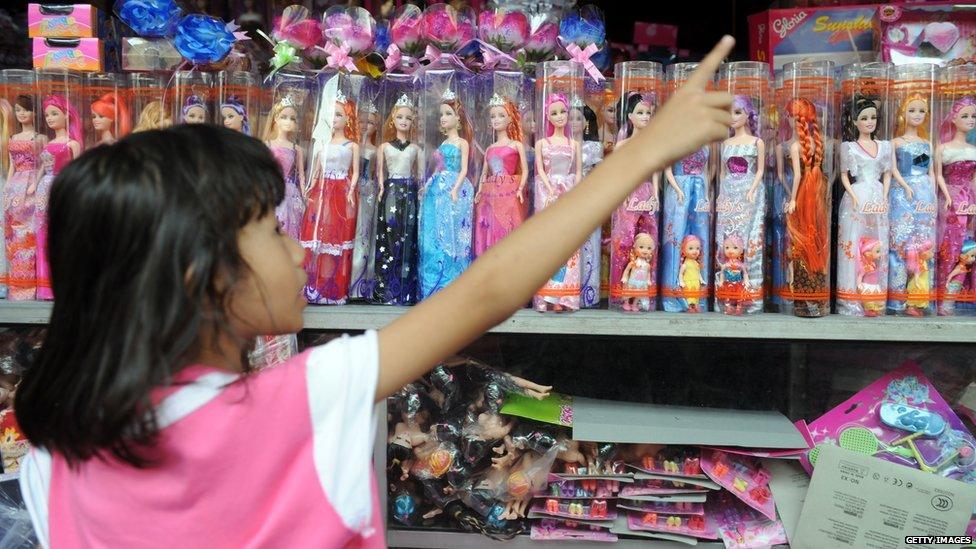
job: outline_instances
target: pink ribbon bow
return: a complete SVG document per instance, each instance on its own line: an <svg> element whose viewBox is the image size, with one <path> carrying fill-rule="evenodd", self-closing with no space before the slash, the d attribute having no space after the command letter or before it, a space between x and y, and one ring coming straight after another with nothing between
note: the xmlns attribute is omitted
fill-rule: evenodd
<svg viewBox="0 0 976 549"><path fill-rule="evenodd" d="M583 68L589 73L592 78L598 82L602 82L605 78L599 70L591 60L591 57L599 51L598 47L594 44L589 44L585 49L581 49L578 45L571 43L565 47L570 56L570 60L582 64Z"/></svg>
<svg viewBox="0 0 976 549"><path fill-rule="evenodd" d="M328 55L327 60L327 66L331 68L343 68L352 73L358 72L358 69L349 54L350 50L347 45L338 46L330 42L324 48L316 46Z"/></svg>
<svg viewBox="0 0 976 549"><path fill-rule="evenodd" d="M478 40L481 49L483 61L482 69L492 69L501 64L507 68L517 65L517 61L512 57L491 45Z"/></svg>
<svg viewBox="0 0 976 549"><path fill-rule="evenodd" d="M387 56L384 63L387 71L392 71L400 66L402 59L402 52L396 44L391 43L387 49Z"/></svg>

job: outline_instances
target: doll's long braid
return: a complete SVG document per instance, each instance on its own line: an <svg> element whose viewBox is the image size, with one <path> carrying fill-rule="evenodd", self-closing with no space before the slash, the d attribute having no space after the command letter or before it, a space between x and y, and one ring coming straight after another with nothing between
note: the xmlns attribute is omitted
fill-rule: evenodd
<svg viewBox="0 0 976 549"><path fill-rule="evenodd" d="M797 187L796 210L787 218L787 229L795 250L795 256L802 261L811 272L826 273L828 257L828 228L826 206L827 185L821 166L824 153L824 147L814 105L806 99L799 98L791 101L788 106L788 111L795 119L797 137L802 148L801 169L803 173Z"/></svg>

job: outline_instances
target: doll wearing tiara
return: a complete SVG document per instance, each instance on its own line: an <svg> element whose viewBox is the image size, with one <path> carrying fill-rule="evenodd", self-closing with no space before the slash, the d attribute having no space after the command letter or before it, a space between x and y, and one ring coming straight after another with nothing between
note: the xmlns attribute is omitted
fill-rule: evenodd
<svg viewBox="0 0 976 549"><path fill-rule="evenodd" d="M271 108L263 138L265 143L271 151L282 170L285 184L285 197L276 209L276 216L283 231L293 238L299 239L305 207L302 190L305 186L305 150L296 143L299 129L298 105L290 96L286 96Z"/></svg>
<svg viewBox="0 0 976 549"><path fill-rule="evenodd" d="M365 115L360 122L360 128L364 143L362 149L362 167L359 186L359 208L357 216L356 234L353 253L350 292L351 299L360 300L370 299L373 291L373 273L375 261L376 220L378 187L375 172L375 162L377 149L376 135L380 122L377 107L372 103L368 103L361 108Z"/></svg>
<svg viewBox="0 0 976 549"><path fill-rule="evenodd" d="M409 305L417 301L417 230L418 214L417 175L420 170L420 147L410 139L414 134L416 112L413 102L404 94L398 98L384 126L385 141L377 150L378 201L376 253L375 257L373 303L392 305Z"/></svg>
<svg viewBox="0 0 976 549"><path fill-rule="evenodd" d="M457 94L448 89L443 94L438 108L439 126L445 138L434 154L435 170L421 191L421 207L419 223L419 265L420 299L425 299L448 285L466 269L472 258L473 232L472 228L474 189L467 176L470 144L473 136L472 128Z"/></svg>
<svg viewBox="0 0 976 549"><path fill-rule="evenodd" d="M515 103L495 93L489 101L489 115L491 128L496 139L485 152L484 163L475 198L475 220L474 253L479 256L521 224L527 216L527 199L525 191L529 171L521 126L521 117Z"/></svg>
<svg viewBox="0 0 976 549"><path fill-rule="evenodd" d="M332 108L320 108L320 117L313 132L313 150L309 183L303 193L307 203L301 231L301 244L308 250L305 263L308 280L304 294L310 303L338 305L347 302L351 270L353 240L355 235L357 204L356 186L359 178L359 143L355 104L338 92L335 97ZM323 93L323 103L329 100L328 94ZM332 121L328 120L329 111L333 112Z"/></svg>
<svg viewBox="0 0 976 549"><path fill-rule="evenodd" d="M535 209L541 211L574 186L581 179L582 159L580 143L572 138L569 132L569 101L563 93L553 93L546 98L544 108L544 138L535 144L536 158ZM533 299L534 309L541 311L579 310L580 278L581 274L580 255L578 250L569 259L565 265L558 270Z"/></svg>

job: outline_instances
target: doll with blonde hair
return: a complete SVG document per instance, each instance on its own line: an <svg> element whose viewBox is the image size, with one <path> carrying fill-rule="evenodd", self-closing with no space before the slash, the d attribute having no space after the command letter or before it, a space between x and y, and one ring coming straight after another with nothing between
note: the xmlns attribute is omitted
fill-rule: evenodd
<svg viewBox="0 0 976 549"><path fill-rule="evenodd" d="M143 108L133 132L138 132L169 127L172 123L171 119L167 116L167 112L162 101L158 100L154 100L147 103Z"/></svg>
<svg viewBox="0 0 976 549"><path fill-rule="evenodd" d="M271 151L282 170L285 182L285 197L276 208L276 215L283 231L293 238L299 239L305 208L302 192L305 186L305 149L298 144L301 127L301 120L299 114L300 102L287 94L272 107L262 139Z"/></svg>
<svg viewBox="0 0 976 549"><path fill-rule="evenodd" d="M628 255L629 259L620 279L620 283L629 291L625 296L621 307L625 311L638 312L651 311L651 299L645 295L652 283L652 271L653 261L656 245L653 236L646 232L638 232L633 239L633 245Z"/></svg>

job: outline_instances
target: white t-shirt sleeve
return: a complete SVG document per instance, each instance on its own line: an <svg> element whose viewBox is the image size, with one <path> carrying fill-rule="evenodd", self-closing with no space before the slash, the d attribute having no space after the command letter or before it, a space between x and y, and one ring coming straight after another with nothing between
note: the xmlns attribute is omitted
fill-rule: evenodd
<svg viewBox="0 0 976 549"><path fill-rule="evenodd" d="M22 497L31 519L38 542L42 548L50 548L49 537L49 495L51 479L52 461L50 454L39 448L33 448L22 461L19 481Z"/></svg>
<svg viewBox="0 0 976 549"><path fill-rule="evenodd" d="M313 433L314 462L321 485L334 509L348 528L368 536L372 527L372 455L376 424L376 409L374 402L379 366L378 338L375 331L356 337L345 336L313 350L308 354L306 375Z"/></svg>

